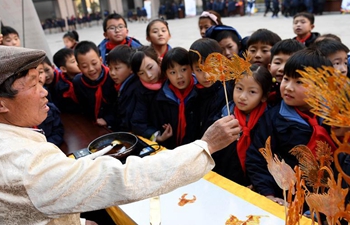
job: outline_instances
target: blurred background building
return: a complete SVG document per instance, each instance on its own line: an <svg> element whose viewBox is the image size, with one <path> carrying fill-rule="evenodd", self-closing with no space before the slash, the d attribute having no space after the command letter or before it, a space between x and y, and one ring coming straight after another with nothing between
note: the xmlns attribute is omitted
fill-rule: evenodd
<svg viewBox="0 0 350 225"><path fill-rule="evenodd" d="M145 2L150 2L152 18L158 17L158 12L160 4L172 4L181 5L186 0L150 0L146 1L140 0L33 0L34 5L38 14L40 21L44 21L49 18L51 19L62 18L64 19L73 17L77 18L85 16L95 17L99 13L103 20L105 15L112 13L117 13L122 15L126 17L129 10L131 10L136 14L137 7L141 7L145 6ZM196 2L196 6L201 7L204 0L192 0Z"/></svg>

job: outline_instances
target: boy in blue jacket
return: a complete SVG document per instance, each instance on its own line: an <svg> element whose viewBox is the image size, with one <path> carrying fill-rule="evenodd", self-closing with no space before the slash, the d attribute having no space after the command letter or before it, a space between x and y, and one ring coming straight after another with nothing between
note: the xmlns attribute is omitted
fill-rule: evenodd
<svg viewBox="0 0 350 225"><path fill-rule="evenodd" d="M41 124L34 128L36 128L41 129L43 132L48 142L50 142L56 145L56 146L60 146L63 143L64 139L64 128L60 118L60 112L58 108L56 107L54 103L48 101L47 105L49 106L49 110L47 116L47 117ZM38 64L37 69L39 73L39 83L42 85L46 84L45 83L46 78L43 67L43 64Z"/></svg>
<svg viewBox="0 0 350 225"><path fill-rule="evenodd" d="M118 95L114 87L114 81L110 78L108 67L104 66L97 47L93 42L87 41L83 41L78 43L75 49L75 57L78 63L78 66L82 73L75 76L73 80L74 91L82 111L84 113L98 125L110 127L113 123L114 118L112 112L112 105Z"/></svg>
<svg viewBox="0 0 350 225"><path fill-rule="evenodd" d="M322 124L322 120L310 112L310 107L304 100L306 96L305 93L306 89L300 79L301 75L295 70L303 70L305 66L310 66L316 68L324 66L332 66L331 62L323 56L319 51L309 49L305 49L297 52L289 58L284 69L284 76L280 87L281 95L283 99L280 104L266 112L257 125L255 134L252 138L252 143L248 149L246 159L246 166L247 172L255 190L273 201L283 204L282 189L279 188L274 179L267 169L267 162L259 151L259 148L264 148L267 138L271 135L271 147L272 153L277 155L280 159L284 159L293 169L298 163L297 159L288 152L297 145L307 145L311 151L315 154L316 141L323 141L328 143L334 151L335 145L329 135L328 130Z"/></svg>
<svg viewBox="0 0 350 225"><path fill-rule="evenodd" d="M132 38L128 36L128 31L127 24L123 16L122 16L118 14L111 14L106 17L103 22L103 28L104 32L103 34L105 38L98 46L99 50L100 50L100 54L103 60L103 64L107 65L106 64L106 57L111 50L115 47L119 45L123 45L125 44L131 47L136 48L142 46L142 44L136 39Z"/></svg>
<svg viewBox="0 0 350 225"><path fill-rule="evenodd" d="M55 104L60 110L62 112L72 113L76 113L80 112L80 107L74 91L74 89L72 81L75 76L80 73L77 62L74 55L74 50L66 48L62 48L62 49L55 53L53 57L54 64L62 71L58 75L58 79L53 89L52 96L52 100Z"/></svg>
<svg viewBox="0 0 350 225"><path fill-rule="evenodd" d="M133 73L131 67L131 57L134 51L132 48L126 45L121 45L114 48L109 54L107 58L107 61L109 69L109 74L114 82L114 87L118 94L117 100L113 103L113 115L115 120L112 126L112 131L118 131L131 132L131 116L135 109L136 99L135 92L140 83L138 76Z"/></svg>

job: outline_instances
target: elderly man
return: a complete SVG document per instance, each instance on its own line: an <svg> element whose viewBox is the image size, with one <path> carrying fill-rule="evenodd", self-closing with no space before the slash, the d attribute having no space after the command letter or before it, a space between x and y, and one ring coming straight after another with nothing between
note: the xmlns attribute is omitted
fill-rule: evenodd
<svg viewBox="0 0 350 225"><path fill-rule="evenodd" d="M181 146L172 151L163 151L154 156L141 158L134 156L129 157L124 165L114 157L102 156L94 160L83 158L76 160L67 158L57 146L47 142L44 135L31 128L41 123L46 117L49 109L47 105L47 92L40 84L36 67L44 58L46 52L18 47L10 47L0 46L0 183L0 224L67 224L71 225L80 224L79 213L136 201L169 192L181 186L197 181L213 168L214 164L211 154L225 147L237 139L240 129L237 121L232 116L220 119L209 128L201 139L189 144Z"/></svg>

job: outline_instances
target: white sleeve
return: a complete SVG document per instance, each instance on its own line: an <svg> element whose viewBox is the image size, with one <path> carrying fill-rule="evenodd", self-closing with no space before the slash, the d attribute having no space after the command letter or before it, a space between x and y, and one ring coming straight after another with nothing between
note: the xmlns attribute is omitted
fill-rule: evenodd
<svg viewBox="0 0 350 225"><path fill-rule="evenodd" d="M82 218L80 218L80 221L81 225L85 225L86 223L86 219Z"/></svg>
<svg viewBox="0 0 350 225"><path fill-rule="evenodd" d="M42 143L26 147L34 149L23 161L24 168L24 182L28 195L32 202L38 210L48 215L53 215L89 211L132 202L169 192L177 188L199 180L214 167L214 163L208 150L207 143L203 141L198 140L192 143L175 148L177 149L163 151L153 156L148 156L141 158L134 156L129 156L125 164L114 158L107 156L103 156L93 160L82 158L76 160L68 158L57 148L52 145L46 143ZM45 198L42 197L45 192Z"/></svg>

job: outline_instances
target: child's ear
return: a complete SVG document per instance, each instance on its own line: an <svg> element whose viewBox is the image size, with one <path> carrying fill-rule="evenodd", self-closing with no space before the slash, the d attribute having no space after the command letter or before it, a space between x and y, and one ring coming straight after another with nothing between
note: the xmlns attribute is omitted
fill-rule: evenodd
<svg viewBox="0 0 350 225"><path fill-rule="evenodd" d="M267 66L268 71L271 73L271 64L270 62Z"/></svg>
<svg viewBox="0 0 350 225"><path fill-rule="evenodd" d="M261 101L262 103L267 101L268 97L264 97L261 99ZM270 94L268 92L267 96Z"/></svg>
<svg viewBox="0 0 350 225"><path fill-rule="evenodd" d="M311 26L311 31L315 26L313 23Z"/></svg>
<svg viewBox="0 0 350 225"><path fill-rule="evenodd" d="M67 68L65 66L61 66L60 69L63 73L67 73Z"/></svg>
<svg viewBox="0 0 350 225"><path fill-rule="evenodd" d="M106 39L108 39L107 34L107 32L104 32L103 34Z"/></svg>
<svg viewBox="0 0 350 225"><path fill-rule="evenodd" d="M101 56L99 57L101 64L103 64L103 60Z"/></svg>

